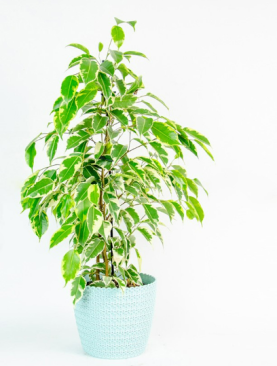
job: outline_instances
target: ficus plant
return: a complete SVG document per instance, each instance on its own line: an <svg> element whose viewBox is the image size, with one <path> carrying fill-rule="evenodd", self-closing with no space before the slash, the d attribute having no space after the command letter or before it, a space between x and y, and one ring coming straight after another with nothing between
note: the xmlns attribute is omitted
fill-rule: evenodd
<svg viewBox="0 0 277 366"><path fill-rule="evenodd" d="M49 132L40 133L25 149L26 162L33 171L37 142L44 141L50 165L35 171L25 182L21 191L21 200L23 211L28 209L31 228L40 239L48 228L48 215L51 211L60 227L51 237L50 248L57 246L67 238L69 242L69 248L62 260L62 274L66 283L72 282L71 292L74 304L80 299L86 286L117 287L123 290L127 287L142 285L140 274L141 255L137 247L136 234L141 234L140 239L151 242L154 236L163 241L160 229L162 216L168 216L171 221L176 213L182 218L195 219L202 222L204 217L203 210L198 200L198 188L202 186L198 179L189 178L184 167L184 159L188 152L198 157L197 145L213 158L208 148L210 144L207 138L195 130L183 126L161 115L151 103L161 103L165 109L167 105L154 94L144 91L143 79L129 68L129 63L133 57L146 57L143 53L135 51L122 51L125 35L122 26L129 25L135 30L136 21L125 22L115 18L116 22L111 31L111 41L104 55L102 42L98 44L99 55L92 55L87 48L79 44L69 44L82 52L69 63L70 74L62 81L60 94L54 103L52 111L53 121L48 124ZM66 149L66 156L55 156L59 145ZM138 267L129 262L132 256L138 259ZM169 200L164 199L164 189L171 193Z"/></svg>

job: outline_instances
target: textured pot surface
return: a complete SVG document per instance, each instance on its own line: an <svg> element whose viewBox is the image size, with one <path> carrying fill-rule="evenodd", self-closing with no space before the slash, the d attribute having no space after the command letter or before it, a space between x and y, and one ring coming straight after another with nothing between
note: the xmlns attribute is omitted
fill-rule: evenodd
<svg viewBox="0 0 277 366"><path fill-rule="evenodd" d="M84 351L90 355L98 358L113 359L123 359L137 356L144 352L146 347L150 331L154 310L156 290L156 281L154 277L144 274L140 274L144 285L139 287L126 288L124 295L121 290L117 288L108 288L86 287L82 299L76 304L75 311L76 322L81 341Z"/></svg>

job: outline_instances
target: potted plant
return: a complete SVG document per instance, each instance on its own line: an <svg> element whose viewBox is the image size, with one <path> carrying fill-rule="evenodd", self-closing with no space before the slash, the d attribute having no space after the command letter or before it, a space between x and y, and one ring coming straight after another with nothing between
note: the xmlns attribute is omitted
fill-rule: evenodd
<svg viewBox="0 0 277 366"><path fill-rule="evenodd" d="M212 158L208 148L209 140L198 132L162 116L150 102L159 102L166 108L165 103L152 93L143 91L144 85L141 76L137 76L126 64L134 57L147 57L141 52L121 50L125 36L122 25L128 24L135 29L136 21L125 22L115 18L116 22L111 31L112 38L104 58L102 42L98 45L99 56L92 55L87 48L79 44L69 44L82 52L69 63L69 75L62 81L60 94L54 103L52 111L53 121L49 125L50 132L41 133L28 144L25 153L27 163L33 171L37 143L44 140L50 165L35 171L25 182L21 191L22 210L28 209L31 227L40 239L48 227L48 213L52 212L61 227L51 236L50 249L67 239L70 247L62 259L62 275L66 284L70 282L77 324L83 348L90 355L103 358L126 358L135 356L143 352L146 346L154 309L156 281L153 276L141 273L140 267L141 261L136 234L141 234L140 239L150 241L154 236L162 240L160 216L166 215L171 221L175 214L202 222L204 214L198 199L198 186L202 187L200 180L189 178L184 167L183 158L187 152L197 155L197 144ZM172 194L170 201L163 199L162 190L167 188ZM66 149L67 156L56 156L57 150L62 147ZM134 264L133 256L138 259L138 266Z"/></svg>

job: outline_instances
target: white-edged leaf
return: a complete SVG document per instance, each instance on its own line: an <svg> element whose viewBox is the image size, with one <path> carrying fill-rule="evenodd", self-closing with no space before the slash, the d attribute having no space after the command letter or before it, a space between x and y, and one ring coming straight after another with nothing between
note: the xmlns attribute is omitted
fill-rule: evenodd
<svg viewBox="0 0 277 366"><path fill-rule="evenodd" d="M113 76L115 71L114 66L112 62L108 60L105 60L105 61L101 63L100 67L101 71L112 76Z"/></svg>
<svg viewBox="0 0 277 366"><path fill-rule="evenodd" d="M65 224L52 235L50 242L50 248L52 248L57 245L69 236L73 231L75 226L71 224Z"/></svg>
<svg viewBox="0 0 277 366"><path fill-rule="evenodd" d="M98 232L100 227L101 227L103 221L103 217L102 212L95 207L93 206L91 206L88 211L87 218L88 228L91 234L94 234Z"/></svg>
<svg viewBox="0 0 277 366"><path fill-rule="evenodd" d="M80 156L72 156L63 160L60 167L59 174L60 182L67 180L72 177L79 168L80 168L82 159L81 158Z"/></svg>
<svg viewBox="0 0 277 366"><path fill-rule="evenodd" d="M78 252L72 249L67 252L64 256L62 262L62 271L63 279L64 277L66 283L75 278L81 266L81 260L79 255Z"/></svg>
<svg viewBox="0 0 277 366"><path fill-rule="evenodd" d="M111 35L114 42L118 48L120 48L124 42L125 36L124 32L122 28L118 26L113 26L111 31Z"/></svg>
<svg viewBox="0 0 277 366"><path fill-rule="evenodd" d="M98 70L98 66L97 62L88 58L83 58L80 63L80 71L83 81L84 79L85 84L87 84L90 82L95 80L97 76Z"/></svg>
<svg viewBox="0 0 277 366"><path fill-rule="evenodd" d="M106 99L109 99L112 93L111 87L111 83L110 79L105 73L101 72L99 72L98 75L98 83L100 84L103 94Z"/></svg>
<svg viewBox="0 0 277 366"><path fill-rule="evenodd" d="M83 89L77 94L76 101L79 110L82 107L93 100L97 93L98 89L97 85L92 81L93 82L89 82L84 89Z"/></svg>
<svg viewBox="0 0 277 366"><path fill-rule="evenodd" d="M153 119L152 118L148 118L140 116L139 115L136 119L136 123L138 131L139 131L140 135L143 135L152 127L153 123Z"/></svg>
<svg viewBox="0 0 277 366"><path fill-rule="evenodd" d="M86 281L84 277L82 276L77 276L79 277L75 277L75 278L72 282L71 292L71 296L73 296L73 303L75 306L77 302L82 298L86 285Z"/></svg>
<svg viewBox="0 0 277 366"><path fill-rule="evenodd" d="M208 145L210 145L210 143L208 139L203 135L197 131L189 128L187 127L183 129L185 132L198 140L199 140L204 143Z"/></svg>
<svg viewBox="0 0 277 366"><path fill-rule="evenodd" d="M158 101L168 109L169 109L167 105L158 97L155 95L151 93L147 93L146 95Z"/></svg>
<svg viewBox="0 0 277 366"><path fill-rule="evenodd" d="M48 140L47 145L47 155L49 158L50 164L55 156L57 149L59 140L59 136L58 135L54 135Z"/></svg>
<svg viewBox="0 0 277 366"><path fill-rule="evenodd" d="M92 125L93 128L96 132L101 130L106 124L108 120L108 117L105 116L101 116L100 114L96 114L93 116Z"/></svg>
<svg viewBox="0 0 277 366"><path fill-rule="evenodd" d="M82 142L86 140L90 137L90 134L82 130L80 130L75 134L70 136L68 140L67 139L67 144L66 148L67 150L71 148L73 148L77 146Z"/></svg>
<svg viewBox="0 0 277 366"><path fill-rule="evenodd" d="M177 135L173 128L161 122L154 122L152 128L151 128L154 135L162 142L168 145L179 145L180 143Z"/></svg>
<svg viewBox="0 0 277 366"><path fill-rule="evenodd" d="M76 43L72 43L72 44L67 45L68 48L70 46L81 50L84 52L89 55L89 50L84 46L80 44Z"/></svg>
<svg viewBox="0 0 277 366"><path fill-rule="evenodd" d="M35 183L34 185L29 188L26 195L30 197L35 198L43 196L50 192L53 189L54 183L52 179L45 177L46 178L42 178Z"/></svg>
<svg viewBox="0 0 277 366"><path fill-rule="evenodd" d="M76 193L75 202L77 203L87 198L88 196L88 190L91 185L91 183L93 180L93 178L92 177L81 183L77 186Z"/></svg>
<svg viewBox="0 0 277 366"><path fill-rule="evenodd" d="M99 200L100 194L100 189L98 185L99 184L91 184L88 189L87 194L90 201L91 202L96 205L97 205Z"/></svg>
<svg viewBox="0 0 277 366"><path fill-rule="evenodd" d="M114 164L115 164L125 155L128 150L128 146L126 145L116 144L118 145L114 145L112 149L111 155L114 160Z"/></svg>
<svg viewBox="0 0 277 366"><path fill-rule="evenodd" d="M98 257L97 256L104 250L105 244L104 240L100 239L95 239L93 242L89 243L87 247L86 246L85 255L87 259Z"/></svg>
<svg viewBox="0 0 277 366"><path fill-rule="evenodd" d="M67 103L72 99L76 92L79 85L79 81L77 77L73 75L68 75L63 81L61 87L61 95L62 95L65 102Z"/></svg>

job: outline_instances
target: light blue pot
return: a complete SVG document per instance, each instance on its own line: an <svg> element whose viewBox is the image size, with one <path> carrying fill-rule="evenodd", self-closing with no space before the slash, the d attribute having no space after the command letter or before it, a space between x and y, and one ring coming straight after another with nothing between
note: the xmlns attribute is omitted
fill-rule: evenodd
<svg viewBox="0 0 277 366"><path fill-rule="evenodd" d="M98 358L111 359L122 359L134 357L143 353L146 347L150 331L154 310L156 290L156 281L154 277L144 274L140 274L144 285L139 287L126 288L124 295L121 290L117 288L108 288L86 287L82 299L76 304L75 311L75 316L79 334L84 351L90 355Z"/></svg>

